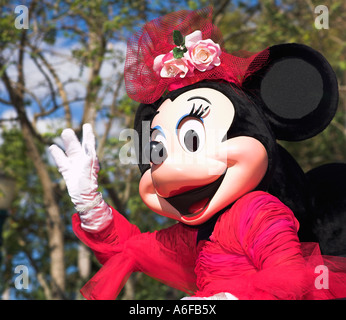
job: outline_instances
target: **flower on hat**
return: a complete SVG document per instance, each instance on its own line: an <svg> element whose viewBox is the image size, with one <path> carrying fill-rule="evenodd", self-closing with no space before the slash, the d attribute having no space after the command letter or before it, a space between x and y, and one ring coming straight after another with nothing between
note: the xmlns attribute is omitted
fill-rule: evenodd
<svg viewBox="0 0 346 320"><path fill-rule="evenodd" d="M170 78L175 77L179 75L183 79L189 71L190 70L188 62L183 58L179 59L175 59L172 51L167 54L163 54L156 57L154 61L153 69L163 78Z"/></svg>
<svg viewBox="0 0 346 320"><path fill-rule="evenodd" d="M172 78L178 76L183 79L186 76L193 76L195 69L202 72L209 70L221 64L220 57L222 51L221 50L219 44L215 44L213 40L209 39L203 40L201 31L197 30L183 38L180 33L181 32L175 30L173 34L175 44L178 46L166 54L161 54L154 59L153 70L163 78Z"/></svg>
<svg viewBox="0 0 346 320"><path fill-rule="evenodd" d="M235 54L228 53L223 46L222 32L213 24L213 11L211 6L204 8L193 11L183 10L171 13L148 22L138 31L128 39L124 73L126 91L129 97L138 102L151 104L168 92L203 81L223 81L241 86L244 80L265 65L269 57L269 49L254 53L241 50Z"/></svg>
<svg viewBox="0 0 346 320"><path fill-rule="evenodd" d="M184 56L196 69L202 72L210 70L216 66L219 66L221 63L220 59L221 51L219 44L215 44L213 40L210 39L202 40L202 32L198 30L185 37L185 44L187 49L188 49Z"/></svg>

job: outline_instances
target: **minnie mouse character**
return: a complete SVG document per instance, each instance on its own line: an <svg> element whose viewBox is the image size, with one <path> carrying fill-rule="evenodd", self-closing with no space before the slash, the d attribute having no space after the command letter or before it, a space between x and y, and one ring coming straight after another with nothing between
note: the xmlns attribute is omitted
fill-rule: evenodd
<svg viewBox="0 0 346 320"><path fill-rule="evenodd" d="M78 213L73 216L73 228L76 235L93 250L103 267L80 291L87 299L115 299L132 272L141 271L198 299L329 299L346 297L346 262L344 258L320 255L318 240L329 254L334 247L339 255L346 253L344 234L331 238L318 227L327 221L339 227L346 222L346 197L340 190L346 178L345 165L333 165L317 169L306 175L290 155L276 143L277 139L293 141L307 139L322 131L331 121L336 111L338 99L338 89L335 74L325 58L313 49L300 44L284 44L271 47L256 54L243 53L239 56L229 54L222 48L222 35L212 23L212 10L180 11L149 22L129 40L125 68L126 89L129 96L140 103L134 124L141 142L138 149L139 168L142 174L139 190L144 203L154 212L179 221L171 227L151 233L143 233L104 201L97 189L98 160L95 151L95 139L89 124L83 126L82 146L71 129L64 130L62 134L66 154L55 145L49 148L65 180L69 193ZM316 285L316 266L328 267L328 286Z"/></svg>

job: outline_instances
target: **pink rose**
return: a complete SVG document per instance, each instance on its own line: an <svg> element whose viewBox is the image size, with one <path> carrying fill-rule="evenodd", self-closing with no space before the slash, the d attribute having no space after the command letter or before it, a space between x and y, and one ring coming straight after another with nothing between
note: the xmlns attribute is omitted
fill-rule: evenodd
<svg viewBox="0 0 346 320"><path fill-rule="evenodd" d="M198 30L185 37L185 44L188 51L184 55L185 58L198 70L203 72L211 69L215 66L219 66L221 63L220 58L221 52L220 45L216 44L210 39L202 40L202 32Z"/></svg>
<svg viewBox="0 0 346 320"><path fill-rule="evenodd" d="M202 40L202 31L197 30L185 37L185 45L179 47L181 51L186 49L187 50L181 58L175 58L172 51L166 54L159 55L154 59L153 68L156 73L163 78L173 78L177 76L181 77L181 78L193 76L195 68L196 69L202 72L209 70L221 64L220 56L222 52L219 45L214 43L211 39Z"/></svg>
<svg viewBox="0 0 346 320"><path fill-rule="evenodd" d="M190 69L188 63L185 58L179 59L175 59L173 55L173 54L172 50L171 52L157 56L154 60L153 68L155 72L164 78L170 78L175 77L178 75L182 78L184 78L189 71Z"/></svg>

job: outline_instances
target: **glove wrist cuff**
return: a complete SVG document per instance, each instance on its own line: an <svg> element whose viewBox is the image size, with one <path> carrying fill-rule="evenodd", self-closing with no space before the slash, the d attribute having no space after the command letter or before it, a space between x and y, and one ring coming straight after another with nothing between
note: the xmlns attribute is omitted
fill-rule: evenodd
<svg viewBox="0 0 346 320"><path fill-rule="evenodd" d="M82 229L90 233L96 233L101 231L107 227L111 223L113 219L112 210L105 201L101 197L101 202L96 206L88 211L79 214L81 221L81 225Z"/></svg>
<svg viewBox="0 0 346 320"><path fill-rule="evenodd" d="M102 194L99 192L98 192L94 199L90 202L87 203L89 204L83 205L79 205L75 206L76 211L82 214L88 211L89 211L99 205L103 199Z"/></svg>

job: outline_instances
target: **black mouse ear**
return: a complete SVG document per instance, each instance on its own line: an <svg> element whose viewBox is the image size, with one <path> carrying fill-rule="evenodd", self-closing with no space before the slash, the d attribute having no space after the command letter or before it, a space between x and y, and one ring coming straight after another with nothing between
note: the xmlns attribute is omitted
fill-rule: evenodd
<svg viewBox="0 0 346 320"><path fill-rule="evenodd" d="M295 141L307 139L321 132L330 122L334 116L337 108L338 100L338 86L335 73L326 59L318 52L310 47L304 45L292 43L273 46L269 48L270 52L268 62L265 67L249 77L244 82L243 87L251 91L260 96L264 103L263 109L277 138L282 140Z"/></svg>

